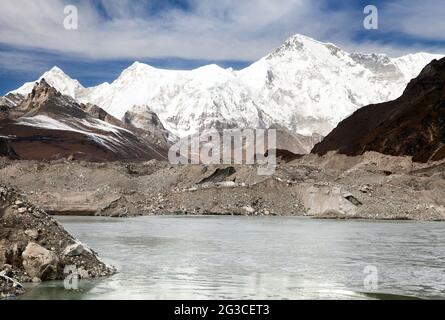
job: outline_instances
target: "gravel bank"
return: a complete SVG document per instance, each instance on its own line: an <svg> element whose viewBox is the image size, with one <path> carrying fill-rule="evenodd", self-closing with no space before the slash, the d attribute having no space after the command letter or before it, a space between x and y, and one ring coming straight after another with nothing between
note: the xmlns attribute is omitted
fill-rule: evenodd
<svg viewBox="0 0 445 320"><path fill-rule="evenodd" d="M445 161L422 164L412 162L409 157L393 157L371 152L362 156L352 157L341 155L328 154L322 157L311 155L286 163L281 163L273 176L258 176L254 166L172 166L164 162L152 161L144 163L96 163L61 161L49 162L15 161L4 160L0 166L0 181L20 188L33 203L37 203L51 214L120 216L174 214L203 215L303 215L321 218L344 218L422 220L445 220Z"/></svg>

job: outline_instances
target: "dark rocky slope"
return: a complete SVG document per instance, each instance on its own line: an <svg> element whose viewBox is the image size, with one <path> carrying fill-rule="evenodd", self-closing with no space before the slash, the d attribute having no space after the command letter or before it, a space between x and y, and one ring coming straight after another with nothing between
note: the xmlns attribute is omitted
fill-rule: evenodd
<svg viewBox="0 0 445 320"><path fill-rule="evenodd" d="M19 94L9 94L4 97L0 97L0 121L6 120L12 117L12 113L13 109L19 105L21 103L22 103L25 98L25 97Z"/></svg>
<svg viewBox="0 0 445 320"><path fill-rule="evenodd" d="M390 102L364 107L342 122L320 143L315 146L312 153L324 156L328 151L334 151L351 156L360 155L367 151L374 151L395 156L412 156L414 161L419 162L435 161L445 158L445 59L435 60L426 67L417 78L410 82L402 96L398 99Z"/></svg>
<svg viewBox="0 0 445 320"><path fill-rule="evenodd" d="M68 96L64 96L46 83L44 79L36 84L31 94L22 101L17 97L10 96L4 98L0 101L3 105L0 110L0 155L15 159L28 160L47 160L65 158L94 161L139 160L165 160L167 156L167 150L162 146L136 134L128 128L126 124L108 114L97 106L79 104Z"/></svg>

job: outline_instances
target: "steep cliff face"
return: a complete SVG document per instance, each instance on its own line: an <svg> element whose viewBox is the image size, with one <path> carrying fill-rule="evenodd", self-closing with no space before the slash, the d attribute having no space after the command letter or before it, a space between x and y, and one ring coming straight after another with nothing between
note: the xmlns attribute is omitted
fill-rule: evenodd
<svg viewBox="0 0 445 320"><path fill-rule="evenodd" d="M124 116L123 121L127 128L134 132L139 136L150 141L163 148L168 149L171 144L171 142L177 140L163 125L157 114L152 111L151 108L146 105L134 105L130 110L126 112Z"/></svg>
<svg viewBox="0 0 445 320"><path fill-rule="evenodd" d="M445 59L435 60L425 67L419 76L410 82L403 94L399 99L386 103L367 106L359 110L342 122L320 143L315 146L312 153L323 155L329 151L337 151L342 154L353 155L360 155L367 151L375 151L385 154L400 156L412 156L414 161L423 162L439 160L445 158Z"/></svg>
<svg viewBox="0 0 445 320"><path fill-rule="evenodd" d="M73 98L61 94L43 79L36 84L26 99L15 105L6 105L3 119L0 123L0 154L14 159L35 160L48 160L62 158L96 161L131 160L165 160L167 151L163 148L152 142L146 137L140 137L126 127L123 122L111 116L99 107L89 104L85 105L77 103Z"/></svg>

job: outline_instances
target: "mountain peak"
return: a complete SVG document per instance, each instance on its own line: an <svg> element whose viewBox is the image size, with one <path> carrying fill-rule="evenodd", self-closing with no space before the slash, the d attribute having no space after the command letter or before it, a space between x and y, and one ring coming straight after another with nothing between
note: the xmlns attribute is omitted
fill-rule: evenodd
<svg viewBox="0 0 445 320"><path fill-rule="evenodd" d="M38 99L43 96L45 97L54 96L59 96L60 94L55 88L49 85L45 79L46 78L42 78L39 82L36 82L30 95L30 98L33 99L37 98Z"/></svg>
<svg viewBox="0 0 445 320"><path fill-rule="evenodd" d="M23 95L27 95L32 91L34 87L36 82L41 82L42 79L44 79L46 84L57 89L61 94L70 96L75 99L84 88L77 80L73 79L65 73L62 69L57 66L54 66L49 70L42 75L38 80L24 84L23 86L16 90L10 93L18 93Z"/></svg>
<svg viewBox="0 0 445 320"><path fill-rule="evenodd" d="M297 34L290 37L285 41L284 45L301 44L315 44L327 46L330 46L339 47L335 45L335 44L327 42L322 42L308 36L306 36L301 34Z"/></svg>
<svg viewBox="0 0 445 320"><path fill-rule="evenodd" d="M65 73L62 69L57 66L53 66L51 69L44 73L40 79L44 78L51 82L52 79L55 79L69 81L78 81L73 79Z"/></svg>
<svg viewBox="0 0 445 320"><path fill-rule="evenodd" d="M55 73L64 74L66 75L62 69L57 66L53 66L48 72L49 73Z"/></svg>
<svg viewBox="0 0 445 320"><path fill-rule="evenodd" d="M300 34L296 34L291 36L284 42L293 42L297 41L302 42L309 41L316 42L320 42L308 36Z"/></svg>
<svg viewBox="0 0 445 320"><path fill-rule="evenodd" d="M130 65L127 69L137 69L143 66L144 66L144 64L138 61L136 61Z"/></svg>
<svg viewBox="0 0 445 320"><path fill-rule="evenodd" d="M47 82L44 77L38 82L35 83L37 84L33 87L36 88L38 87L43 88L49 88L51 87Z"/></svg>
<svg viewBox="0 0 445 320"><path fill-rule="evenodd" d="M157 69L147 64L139 62L140 61L135 61L132 65L128 67L125 71L142 71L155 69Z"/></svg>
<svg viewBox="0 0 445 320"><path fill-rule="evenodd" d="M315 53L321 50L327 49L331 52L336 53L343 50L334 44L321 42L307 36L299 34L297 34L290 37L285 41L283 45L276 49L274 52L267 56L268 59L278 56L286 55L290 52L292 54L296 52L310 52Z"/></svg>
<svg viewBox="0 0 445 320"><path fill-rule="evenodd" d="M315 133L326 135L342 120L359 108L368 104L388 101L398 97L411 79L418 75L423 67L432 60L422 54L404 59L393 59L381 55L352 54L332 44L320 42L304 35L296 34L288 39L279 49L246 68L234 72L212 64L191 70L159 69L137 61L129 66L111 83L85 89L76 81L67 76L56 66L44 76L48 84L56 88L64 95L68 95L82 102L95 104L120 120L132 106L146 104L158 115L166 128L181 137L214 126L263 128L272 123L278 123L297 133L308 135ZM28 93L33 89L34 83L17 91Z"/></svg>
<svg viewBox="0 0 445 320"><path fill-rule="evenodd" d="M208 64L210 65L206 65L193 70L193 71L197 72L206 73L213 73L217 74L222 73L226 73L229 71L226 69L224 69L219 66L220 65L214 64Z"/></svg>
<svg viewBox="0 0 445 320"><path fill-rule="evenodd" d="M145 74L148 72L156 70L157 69L147 64L139 62L140 61L135 61L135 62L125 69L123 70L118 79L121 79L129 77L133 77L137 74Z"/></svg>

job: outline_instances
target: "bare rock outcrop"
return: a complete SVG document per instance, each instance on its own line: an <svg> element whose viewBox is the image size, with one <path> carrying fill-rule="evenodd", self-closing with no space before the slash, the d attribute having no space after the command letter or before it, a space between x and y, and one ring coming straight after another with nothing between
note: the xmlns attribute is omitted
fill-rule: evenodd
<svg viewBox="0 0 445 320"><path fill-rule="evenodd" d="M0 185L0 291L1 297L7 297L16 294L23 293L22 287L17 284L27 282L37 282L49 280L62 280L66 276L64 273L65 267L69 266L82 271L81 275L88 278L95 278L110 275L115 272L114 268L108 266L101 262L93 251L82 246L83 250L79 249L79 242L66 232L60 224L53 218L47 215L45 211L29 203L26 198L10 187Z"/></svg>
<svg viewBox="0 0 445 320"><path fill-rule="evenodd" d="M362 204L349 192L337 186L332 187L326 186L320 186L308 185L302 184L299 189L298 194L306 209L308 215L326 217L333 216L339 217L343 216L348 217L354 217L357 213L357 207Z"/></svg>
<svg viewBox="0 0 445 320"><path fill-rule="evenodd" d="M172 141L176 139L163 125L157 114L151 110L149 106L143 105L135 105L128 111L124 115L123 121L127 128L134 132L139 136L148 141L150 141L162 148L167 149L170 147Z"/></svg>
<svg viewBox="0 0 445 320"><path fill-rule="evenodd" d="M18 101L16 105L12 104L0 107L0 155L13 159L32 160L48 160L63 159L97 161L142 161L154 159L163 160L167 159L167 151L149 140L128 129L124 123L108 114L97 106L80 104L70 97L63 95L42 79L39 83L36 83L32 91L22 102Z"/></svg>
<svg viewBox="0 0 445 320"><path fill-rule="evenodd" d="M342 122L320 143L315 146L311 153L323 155L330 151L334 151L351 156L360 155L368 151L373 151L394 156L411 156L415 162L437 161L445 158L445 57L439 61L435 60L425 67L421 74L415 79L410 82L402 96L396 100L390 102L363 107Z"/></svg>

